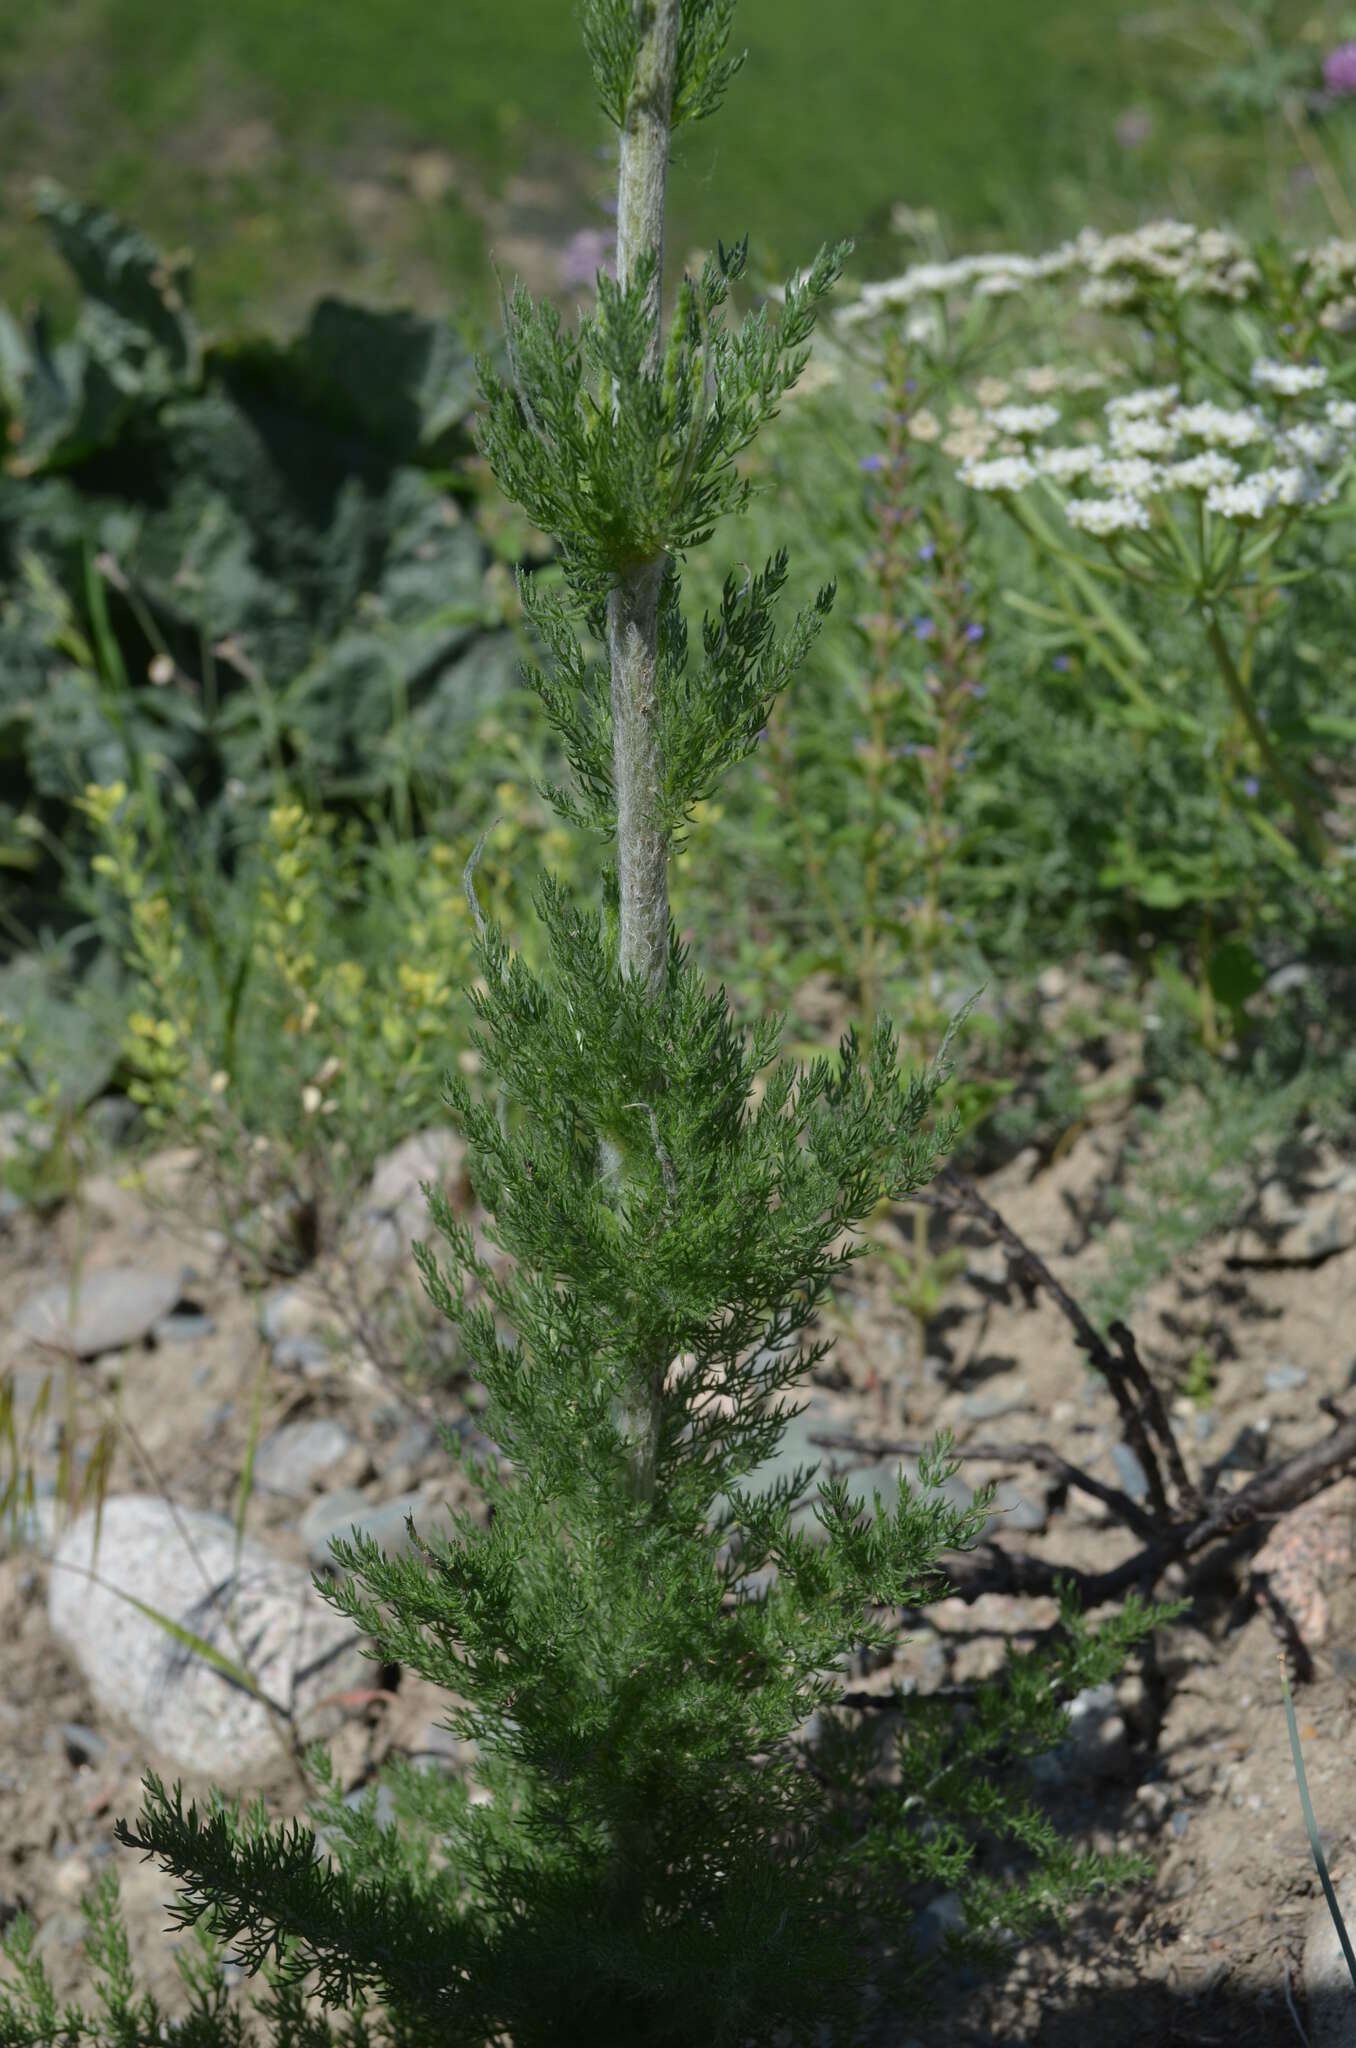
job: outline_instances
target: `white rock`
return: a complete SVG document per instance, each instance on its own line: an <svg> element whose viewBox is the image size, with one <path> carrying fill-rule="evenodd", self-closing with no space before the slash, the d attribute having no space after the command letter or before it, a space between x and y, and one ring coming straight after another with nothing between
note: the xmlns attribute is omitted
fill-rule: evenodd
<svg viewBox="0 0 1356 2048"><path fill-rule="evenodd" d="M74 1284L62 1280L38 1291L23 1303L13 1321L17 1334L87 1359L140 1341L174 1307L182 1292L182 1272L149 1272L133 1267L122 1266L81 1274Z"/></svg>
<svg viewBox="0 0 1356 2048"><path fill-rule="evenodd" d="M236 1535L229 1519L187 1508L176 1511L199 1556L196 1563L167 1504L155 1497L129 1495L106 1500L97 1556L94 1549L95 1511L84 1513L62 1536L53 1554L49 1596L49 1623L79 1664L103 1713L130 1723L150 1746L181 1767L241 1783L275 1766L280 1754L274 1722L263 1705L224 1673L173 1638L120 1594L142 1600L234 1661L242 1661L226 1621L225 1602L234 1589L234 1621L253 1676L269 1700L295 1719L332 1692L362 1682L368 1670L353 1623L320 1600L306 1571L277 1559L248 1538L242 1546L238 1581L233 1579Z"/></svg>
<svg viewBox="0 0 1356 2048"><path fill-rule="evenodd" d="M436 1237L420 1182L437 1182L454 1203L462 1193L465 1147L453 1131L433 1127L408 1138L379 1161L362 1204L345 1238L345 1257L386 1267L412 1261L409 1248L415 1239L430 1240Z"/></svg>
<svg viewBox="0 0 1356 2048"><path fill-rule="evenodd" d="M1356 1992L1326 1900L1320 1892L1308 1915L1301 1971L1307 2004L1307 2030L1311 2048L1356 2048ZM1356 1874L1334 1883L1338 1906L1354 1948L1356 1944Z"/></svg>

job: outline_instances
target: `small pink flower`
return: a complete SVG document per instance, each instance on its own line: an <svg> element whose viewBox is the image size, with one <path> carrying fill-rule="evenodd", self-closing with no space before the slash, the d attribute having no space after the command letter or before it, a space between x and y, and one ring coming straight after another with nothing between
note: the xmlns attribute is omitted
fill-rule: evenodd
<svg viewBox="0 0 1356 2048"><path fill-rule="evenodd" d="M1338 46L1327 56L1324 66L1324 83L1328 93L1335 96L1356 95L1356 41L1349 41Z"/></svg>

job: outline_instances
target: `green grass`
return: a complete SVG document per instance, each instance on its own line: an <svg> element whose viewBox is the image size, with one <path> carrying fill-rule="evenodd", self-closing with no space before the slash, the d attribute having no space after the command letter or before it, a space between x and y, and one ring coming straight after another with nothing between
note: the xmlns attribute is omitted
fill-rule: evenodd
<svg viewBox="0 0 1356 2048"><path fill-rule="evenodd" d="M393 153L441 148L488 188L541 160L542 143L567 153L576 177L566 229L588 218L588 195L608 189L607 130L596 112L571 6L543 0L381 0L230 0L49 0L0 29L11 89L0 103L0 148L15 192L25 174L47 171L81 193L121 207L165 242L189 242L199 256L200 302L209 319L299 305L320 281L377 296L437 297L451 279L483 306L484 234L475 207L453 194L422 207L391 187L389 207L354 221L352 181L381 182ZM1110 126L1126 95L1120 0L840 0L827 33L821 0L742 0L735 43L750 52L725 120L680 135L672 190L674 255L759 224L759 255L774 271L806 259L825 237L858 236L862 260L891 261L890 210L895 201L936 209L958 237L1048 230L1053 199L1098 176ZM0 228L5 299L36 288L61 299L60 274L33 229L12 215ZM228 166L244 123L269 122L279 145L264 163Z"/></svg>

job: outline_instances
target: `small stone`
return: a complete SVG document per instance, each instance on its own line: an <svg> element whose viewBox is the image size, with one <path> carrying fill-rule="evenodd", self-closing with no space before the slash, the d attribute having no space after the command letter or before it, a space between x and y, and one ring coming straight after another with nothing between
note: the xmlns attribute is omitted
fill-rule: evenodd
<svg viewBox="0 0 1356 2048"><path fill-rule="evenodd" d="M1178 1808L1171 1814L1170 1823L1173 1834L1179 1838L1186 1834L1190 1820L1190 1814L1186 1808Z"/></svg>
<svg viewBox="0 0 1356 2048"><path fill-rule="evenodd" d="M53 1886L59 1896L66 1900L78 1900L89 1890L93 1882L93 1870L89 1862L79 1855L71 1855L58 1864L53 1875Z"/></svg>
<svg viewBox="0 0 1356 2048"><path fill-rule="evenodd" d="M412 1263L410 1246L417 1239L427 1240L436 1235L421 1186L422 1181L439 1185L454 1207L466 1207L471 1192L465 1178L465 1144L449 1129L435 1127L412 1135L378 1161L361 1207L345 1232L343 1253L347 1267L387 1269Z"/></svg>
<svg viewBox="0 0 1356 2048"><path fill-rule="evenodd" d="M1010 1285L1010 1269L1007 1255L1001 1246L992 1246L971 1252L965 1267L965 1278L982 1291L999 1290L1006 1294Z"/></svg>
<svg viewBox="0 0 1356 2048"><path fill-rule="evenodd" d="M280 1287L272 1290L261 1299L258 1310L258 1326L260 1334L270 1346L275 1346L286 1337L313 1333L317 1319L316 1305L297 1288Z"/></svg>
<svg viewBox="0 0 1356 2048"><path fill-rule="evenodd" d="M181 1281L180 1273L154 1273L127 1266L82 1273L75 1282L61 1281L38 1291L23 1304L13 1322L19 1335L85 1359L141 1341L180 1299Z"/></svg>
<svg viewBox="0 0 1356 2048"><path fill-rule="evenodd" d="M155 1342L162 1345L198 1341L215 1334L216 1324L210 1315L189 1306L182 1306L156 1322L149 1333Z"/></svg>
<svg viewBox="0 0 1356 2048"><path fill-rule="evenodd" d="M322 1376L333 1368L336 1351L324 1339L313 1335L300 1334L282 1338L272 1347L271 1356L273 1364L281 1370L298 1372L307 1378Z"/></svg>
<svg viewBox="0 0 1356 2048"><path fill-rule="evenodd" d="M1036 995L1043 1004L1054 1004L1063 998L1069 988L1069 975L1063 967L1057 965L1044 969L1034 983Z"/></svg>
<svg viewBox="0 0 1356 2048"><path fill-rule="evenodd" d="M1267 1369L1264 1376L1265 1392L1276 1393L1299 1389L1307 1383L1310 1374L1307 1369L1285 1364Z"/></svg>
<svg viewBox="0 0 1356 2048"><path fill-rule="evenodd" d="M1102 1780L1120 1775L1128 1760L1128 1737L1126 1725L1119 1712L1115 1686L1107 1682L1080 1691L1069 1705L1069 1733L1055 1750L1033 1758L1031 1768L1038 1782L1062 1789L1090 1776Z"/></svg>
<svg viewBox="0 0 1356 2048"><path fill-rule="evenodd" d="M74 1765L91 1765L100 1761L107 1751L108 1744L105 1738L83 1724L75 1722L66 1722L59 1725L58 1733L68 1758Z"/></svg>
<svg viewBox="0 0 1356 2048"><path fill-rule="evenodd" d="M1142 1502L1148 1497L1148 1481L1140 1459L1131 1447L1122 1441L1114 1443L1110 1448L1110 1457L1123 1490L1135 1501Z"/></svg>
<svg viewBox="0 0 1356 2048"><path fill-rule="evenodd" d="M394 1558L413 1554L405 1519L412 1515L418 1532L425 1537L433 1532L446 1536L452 1534L446 1510L429 1501L421 1491L409 1492L383 1504L370 1503L358 1489L340 1489L320 1496L300 1519L299 1530L314 1568L342 1571L329 1550L332 1538L352 1541L352 1525L356 1524L361 1535L370 1537L387 1557Z"/></svg>
<svg viewBox="0 0 1356 2048"><path fill-rule="evenodd" d="M319 1476L345 1456L355 1441L343 1424L329 1417L296 1421L273 1432L258 1446L254 1466L255 1483L265 1491L292 1499L304 1499Z"/></svg>
<svg viewBox="0 0 1356 2048"><path fill-rule="evenodd" d="M30 1952L32 1956L40 1956L56 1950L83 1946L87 1932L87 1922L81 1913L67 1909L49 1915L43 1922L34 1938Z"/></svg>
<svg viewBox="0 0 1356 2048"><path fill-rule="evenodd" d="M998 1484L994 1513L986 1526L984 1537L1003 1530L1034 1533L1045 1529L1049 1519L1048 1507L1043 1492L1031 1486L1005 1481Z"/></svg>
<svg viewBox="0 0 1356 2048"><path fill-rule="evenodd" d="M1338 1198L1322 1207L1307 1219L1301 1235L1301 1253L1305 1258L1325 1259L1350 1247L1356 1240L1356 1204L1349 1198Z"/></svg>
<svg viewBox="0 0 1356 2048"><path fill-rule="evenodd" d="M1263 1224L1273 1230L1283 1229L1304 1219L1304 1209L1283 1181L1274 1178L1265 1183L1260 1192L1257 1205L1258 1213Z"/></svg>
<svg viewBox="0 0 1356 2048"><path fill-rule="evenodd" d="M1011 1381L1005 1388L971 1393L964 1396L960 1404L962 1413L970 1420L985 1421L1023 1410L1029 1405L1025 1385L1020 1381Z"/></svg>
<svg viewBox="0 0 1356 2048"><path fill-rule="evenodd" d="M441 1445L437 1428L421 1420L409 1424L382 1452L381 1460L384 1470L391 1471L418 1464Z"/></svg>
<svg viewBox="0 0 1356 2048"><path fill-rule="evenodd" d="M914 1940L920 1955L926 1957L936 1952L941 1946L947 1933L961 1931L965 1924L964 1910L959 1895L952 1890L940 1895L918 1914L914 1923Z"/></svg>

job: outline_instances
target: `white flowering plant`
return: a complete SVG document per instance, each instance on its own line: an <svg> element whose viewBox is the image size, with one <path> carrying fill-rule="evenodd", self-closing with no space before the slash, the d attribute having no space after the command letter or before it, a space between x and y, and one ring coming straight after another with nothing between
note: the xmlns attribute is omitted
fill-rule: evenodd
<svg viewBox="0 0 1356 2048"><path fill-rule="evenodd" d="M1291 678L1276 653L1276 629L1336 566L1326 551L1329 528L1350 518L1356 469L1356 399L1340 341L1353 301L1356 245L1331 241L1291 256L1222 231L1161 220L1130 234L1102 237L1089 230L1045 257L916 264L898 279L870 287L839 316L851 329L909 334L940 361L951 337L983 331L997 350L995 305L1020 317L1027 295L1064 344L1059 359L958 391L928 439L953 460L955 484L978 506L1000 506L1033 552L1042 578L1038 595L1009 588L1004 601L1036 630L1076 646L1114 687L1108 706L1139 732L1172 731L1200 756L1214 785L1219 815L1241 818L1258 839L1257 858L1281 864L1324 916L1347 890L1346 835L1320 768L1325 739L1341 736L1340 706L1311 719L1295 716ZM1211 1000L1214 903L1229 892L1216 845L1176 866L1168 893L1200 902L1204 1030L1218 1036ZM1194 670L1214 675L1219 711L1183 694L1165 650L1164 626L1180 642L1181 622L1197 637ZM1231 971L1213 974L1228 1002L1241 994L1234 941ZM1049 320L1051 291L1064 294L1062 318Z"/></svg>

